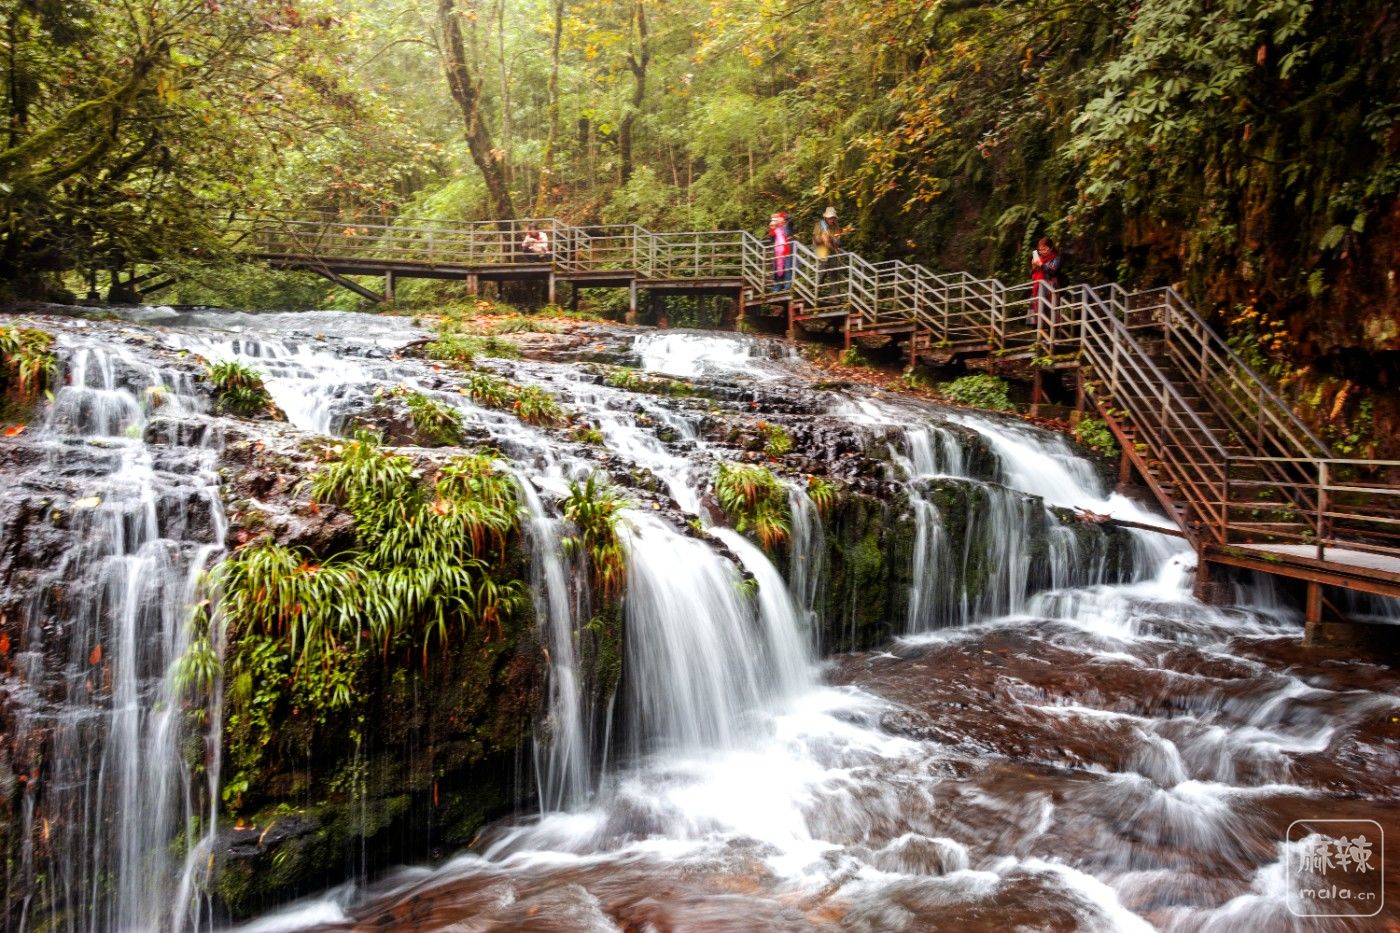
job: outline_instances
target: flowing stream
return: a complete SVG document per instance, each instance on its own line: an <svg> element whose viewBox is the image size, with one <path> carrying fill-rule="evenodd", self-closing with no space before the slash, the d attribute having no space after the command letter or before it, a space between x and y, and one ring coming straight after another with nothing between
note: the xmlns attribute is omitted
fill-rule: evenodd
<svg viewBox="0 0 1400 933"><path fill-rule="evenodd" d="M572 444L443 388L430 365L392 353L421 333L405 320L341 314L249 315L206 313L156 316L162 346L255 365L297 432L342 432L348 412L381 390L407 384L454 406L502 451L521 488L532 560L531 592L550 657L549 709L533 759L539 808L492 825L474 847L441 863L356 881L248 924L247 929L864 929L1353 929L1344 922L1297 920L1283 908L1284 826L1301 817L1369 818L1397 828L1395 720L1400 702L1391 668L1302 651L1297 616L1261 586L1242 587L1235 609L1203 606L1187 590L1193 556L1174 538L1133 529L1128 557L1111 560L1105 537L1073 520L1073 508L1157 525L1165 520L1115 492L1059 436L1012 421L859 392L809 392L807 413L888 444L885 481L905 492L914 529L907 612L889 649L823 658L821 606L827 548L819 509L800 482L791 483L792 545L778 564L736 531L716 525L707 501L710 465L733 454L706 438L704 405L613 389L567 363L500 363L516 380L544 385L598 426L609 450L603 465ZM206 925L188 869L202 853L219 771L216 753L200 776L183 770L168 668L186 646L185 606L197 598L197 575L220 555L225 526L212 464L222 438L194 390L139 353L108 349L73 326L60 338L66 374L42 432L52 471L83 469L97 502L84 506L85 549L58 560L31 613L64 620L63 668L41 671L51 627L35 625L17 661L30 669L7 682L22 732L52 749L42 805L28 814L53 841L25 854L66 893L61 929L155 929ZM625 682L613 710L590 708L572 644L589 602L554 504L569 482L597 470L650 472L694 529L644 507L626 512ZM632 350L643 369L720 385L734 405L785 382L803 388L820 379L778 344L745 336L662 332L639 335Z"/></svg>

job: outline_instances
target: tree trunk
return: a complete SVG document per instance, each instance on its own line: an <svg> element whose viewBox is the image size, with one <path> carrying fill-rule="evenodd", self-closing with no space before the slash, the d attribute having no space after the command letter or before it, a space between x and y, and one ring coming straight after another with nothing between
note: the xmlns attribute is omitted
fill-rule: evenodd
<svg viewBox="0 0 1400 933"><path fill-rule="evenodd" d="M513 169L508 154L512 151L513 137L512 110L510 90L510 76L504 39L505 31L506 0L499 0L497 7L497 51L499 62L499 67L501 122L501 148L507 155L503 162L503 168L507 186L513 183Z"/></svg>
<svg viewBox="0 0 1400 933"><path fill-rule="evenodd" d="M549 193L552 183L555 149L560 114L559 79L563 19L565 0L554 0L554 28L552 49L551 70L548 83L548 124L534 211L535 216L544 216L549 207Z"/></svg>
<svg viewBox="0 0 1400 933"><path fill-rule="evenodd" d="M515 213L506 177L504 154L495 147L481 112L480 87L469 66L454 0L439 0L438 17L443 34L442 49L444 70L451 93L461 112L464 122L464 133L473 160L483 175L494 220L514 219Z"/></svg>
<svg viewBox="0 0 1400 933"><path fill-rule="evenodd" d="M633 169L633 134L636 118L640 114L645 95L647 70L650 58L650 47L643 0L634 0L631 26L635 29L636 52L629 52L627 63L634 77L634 87L629 109L619 125L619 148L621 181L624 185L630 179Z"/></svg>

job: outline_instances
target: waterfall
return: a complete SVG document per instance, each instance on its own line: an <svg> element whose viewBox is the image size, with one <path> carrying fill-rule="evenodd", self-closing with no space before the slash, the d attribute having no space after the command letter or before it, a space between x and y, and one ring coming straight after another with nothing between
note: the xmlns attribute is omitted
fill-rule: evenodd
<svg viewBox="0 0 1400 933"><path fill-rule="evenodd" d="M1149 524L1165 521L1109 489L1089 463L1057 436L1012 421L868 395L811 394L812 412L782 415L802 443L805 419L841 422L831 434L864 460L830 465L832 484L908 502L897 545L908 558L908 612L893 625L915 635L876 651L819 660L828 539L808 486L783 467L791 535L772 555L732 529L712 526L705 505L716 462L750 456L721 441L712 419L750 426L784 390L771 376L802 366L757 339L671 333L638 338L632 352L651 370L724 381L716 398L670 399L608 386L589 370L529 360L477 364L550 389L604 435L605 447L474 404L428 362L390 357L419 332L403 320L354 315L174 316L164 345L257 367L291 426L240 426L250 437L335 432L400 385L454 405L479 445L496 450L519 487L530 592L547 682L532 751L538 806L486 825L469 850L433 866L387 873L364 856L347 887L259 923L258 928L440 926L790 928L835 922L870 929L987 925L989 917L1046 917L1077 928L1200 927L1248 914L1250 877L1270 871L1270 826L1318 798L1361 810L1371 804L1367 770L1336 765L1342 754L1385 766L1383 724L1396 708L1376 665L1279 668L1285 639L1297 637L1275 600L1251 590L1247 610L1201 607L1182 586L1191 563L1178 540L1144 531L1079 524L1065 510L1077 508ZM216 687L205 736L169 673L190 639L186 613L226 536L215 467L222 438L185 371L116 344L64 337L65 375L40 434L54 487L43 491L78 543L44 567L7 689L25 744L46 747L43 775L24 790L24 873L50 909L21 919L22 928L142 930L201 927L218 805L220 699ZM612 696L596 696L585 648L596 604L558 504L569 479L604 471L635 486L618 528L627 559L620 686Z"/></svg>
<svg viewBox="0 0 1400 933"><path fill-rule="evenodd" d="M826 547L825 532L818 508L802 485L791 482L788 487L788 497L791 519L787 585L793 601L801 614L803 623L809 633L816 633L819 624L818 607L826 565Z"/></svg>
<svg viewBox="0 0 1400 933"><path fill-rule="evenodd" d="M180 895L183 867L171 844L177 839L188 853L200 848L201 807L210 799L217 776L217 742L197 762L187 758L184 742L192 727L172 673L189 642L188 608L195 602L199 578L221 552L226 526L213 462L221 439L217 430L173 428L202 410L188 376L147 365L117 349L64 339L59 346L64 369L40 439L49 454L52 473L75 491L72 500L56 494L51 519L71 527L76 544L33 589L22 653L31 671L17 715L18 745L47 744L43 774L26 786L23 866L32 884L42 874L44 896L59 907L59 929L148 930L182 925L199 911L191 898ZM63 659L50 676L39 665L44 657ZM203 769L210 786L202 792L193 767Z"/></svg>
<svg viewBox="0 0 1400 933"><path fill-rule="evenodd" d="M620 526L628 560L626 677L632 708L629 714L636 755L656 750L691 753L714 748L733 748L745 733L745 723L778 698L788 695L805 673L805 665L792 659L791 650L803 642L790 607L781 615L771 593L762 613L764 636L755 633L753 610L742 590L743 580L737 569L702 542L683 535L652 515L633 511ZM775 570L770 579L783 594L787 592ZM749 555L771 569L765 557Z"/></svg>
<svg viewBox="0 0 1400 933"><path fill-rule="evenodd" d="M550 514L528 477L516 470L516 476L529 519L527 534L532 548L532 594L550 659L549 710L547 721L543 724L544 740L535 740L536 770L541 809L545 811L569 809L586 799L592 787L591 756L594 745L591 729L594 714L586 705L586 693L578 663L577 642L586 590L570 581L583 579L578 559L567 555L563 543L567 530L563 520Z"/></svg>

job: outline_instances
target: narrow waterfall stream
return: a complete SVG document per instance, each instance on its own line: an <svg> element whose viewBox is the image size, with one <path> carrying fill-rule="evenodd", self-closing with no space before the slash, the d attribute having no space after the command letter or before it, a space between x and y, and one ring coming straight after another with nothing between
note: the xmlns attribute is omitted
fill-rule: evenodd
<svg viewBox="0 0 1400 933"><path fill-rule="evenodd" d="M170 670L188 643L187 606L202 598L197 579L222 553L227 532L217 469L228 429L289 445L345 431L386 393L405 385L459 411L471 438L491 445L521 491L532 608L549 674L543 710L520 766L530 802L432 866L382 870L269 912L245 930L498 929L1352 929L1296 923L1280 898L1288 823L1303 817L1365 818L1400 828L1393 726L1400 700L1392 667L1302 650L1297 616L1266 589L1246 581L1233 608L1208 607L1188 595L1192 556L1175 537L1078 522L1075 508L1151 526L1166 520L1108 487L1096 467L1057 435L1010 419L828 385L780 343L738 335L587 329L560 354L477 364L550 391L602 435L601 449L470 401L435 364L398 353L425 332L402 318L334 314L167 313L133 324L58 320L65 375L42 428L13 462L30 499L84 500L68 515L84 548L54 557L31 586L30 630L0 686L22 745L43 746L46 774L28 794L26 865L14 877L46 876L65 908L53 918L19 917L19 929L147 930L215 927L199 870L211 855L220 770L217 735L196 775L180 745L204 737L179 721ZM559 505L570 483L598 474L633 485L619 528L626 558L621 684L603 703L590 695L578 640L596 609ZM787 425L800 441L781 491L791 518L785 547L772 554L724 523L711 484L717 462L760 458L734 438L762 417ZM263 434L209 413L184 354L254 366L289 423ZM704 395L628 392L587 367L601 347L645 373L690 380ZM824 470L859 502L831 515L801 473Z"/></svg>

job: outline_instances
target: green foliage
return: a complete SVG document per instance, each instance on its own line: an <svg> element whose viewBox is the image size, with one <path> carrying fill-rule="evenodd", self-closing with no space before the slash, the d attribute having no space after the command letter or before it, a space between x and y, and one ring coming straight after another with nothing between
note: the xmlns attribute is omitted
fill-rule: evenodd
<svg viewBox="0 0 1400 933"><path fill-rule="evenodd" d="M210 573L218 614L230 647L227 673L230 740L235 768L246 776L229 781L234 798L247 787L246 780L280 716L298 709L315 723L357 702L361 671L374 656L386 659L403 649L418 648L426 661L430 650L472 627L501 636L503 623L525 603L524 584L506 574L508 540L518 531L520 509L514 479L496 470L490 457L480 454L449 459L430 482L423 481L410 458L383 450L372 436L364 433L340 446L310 479L316 501L341 505L355 518L357 548L320 559L308 550L262 541L241 548ZM191 645L175 671L181 689L200 690L212 682L213 660L204 608L196 609Z"/></svg>
<svg viewBox="0 0 1400 933"><path fill-rule="evenodd" d="M479 404L489 408L504 409L512 405L515 395L515 386L507 381L490 373L481 372L472 374L467 380L465 387L467 395Z"/></svg>
<svg viewBox="0 0 1400 933"><path fill-rule="evenodd" d="M829 515L835 503L836 497L836 487L828 481L820 477L814 476L808 476L807 493L820 515L824 517Z"/></svg>
<svg viewBox="0 0 1400 933"><path fill-rule="evenodd" d="M580 443L596 446L604 446L606 441L605 437L599 427L595 424L578 424L570 433L571 438Z"/></svg>
<svg viewBox="0 0 1400 933"><path fill-rule="evenodd" d="M627 367L612 367L604 377L605 383L612 387L628 391L679 397L689 396L696 393L695 386L687 382L663 376L648 375Z"/></svg>
<svg viewBox="0 0 1400 933"><path fill-rule="evenodd" d="M945 398L963 405L997 411L1010 411L1015 408L1008 395L1009 387L1005 380L985 373L980 373L961 377L953 381L939 384L938 391Z"/></svg>
<svg viewBox="0 0 1400 933"><path fill-rule="evenodd" d="M538 426L555 427L567 422L568 416L552 394L537 386L519 386L501 378L485 372L477 372L468 377L464 390L476 403L490 408L511 411L525 423Z"/></svg>
<svg viewBox="0 0 1400 933"><path fill-rule="evenodd" d="M458 368L466 369L471 368L477 356L511 359L519 358L521 354L520 348L513 343L493 335L470 336L449 330L425 346L424 351L428 358L448 363Z"/></svg>
<svg viewBox="0 0 1400 933"><path fill-rule="evenodd" d="M626 565L624 552L616 531L622 510L634 505L623 498L617 489L593 473L584 482L570 481L568 495L562 502L563 516L576 528L576 534L563 540L567 549L580 550L587 556L595 586L603 597L613 596L620 592L625 579Z"/></svg>
<svg viewBox="0 0 1400 933"><path fill-rule="evenodd" d="M714 489L721 506L738 532L754 536L763 548L770 551L787 540L790 534L790 509L785 488L779 479L766 467L754 464L723 462L719 466L714 477Z"/></svg>
<svg viewBox="0 0 1400 933"><path fill-rule="evenodd" d="M477 341L454 334L441 336L425 345L424 352L428 358L451 364L456 368L469 369L473 366L478 347Z"/></svg>
<svg viewBox="0 0 1400 933"><path fill-rule="evenodd" d="M783 456L792 450L793 440L790 433L781 425L760 421L759 428L766 439L764 451L769 457L775 458Z"/></svg>
<svg viewBox="0 0 1400 933"><path fill-rule="evenodd" d="M540 426L558 426L567 420L565 413L552 394L536 386L528 386L516 389L512 405L518 417L525 423Z"/></svg>
<svg viewBox="0 0 1400 933"><path fill-rule="evenodd" d="M205 366L205 378L214 388L215 400L214 411L222 413L227 413L249 418L273 413L276 409L259 373L255 369L235 360L228 360Z"/></svg>
<svg viewBox="0 0 1400 933"><path fill-rule="evenodd" d="M1107 458L1117 457L1120 451L1115 438L1106 422L1100 419L1086 418L1080 421L1074 430L1074 436L1078 442Z"/></svg>
<svg viewBox="0 0 1400 933"><path fill-rule="evenodd" d="M456 446L462 443L462 417L459 410L445 403L418 392L407 392L405 398L415 430L426 446Z"/></svg>
<svg viewBox="0 0 1400 933"><path fill-rule="evenodd" d="M927 378L923 374L911 369L901 374L900 381L903 387L911 391L926 391L931 388L931 384Z"/></svg>
<svg viewBox="0 0 1400 933"><path fill-rule="evenodd" d="M53 351L54 337L46 332L14 326L0 327L0 391L10 395L17 401L24 402L33 401L45 387L57 368L57 358Z"/></svg>
<svg viewBox="0 0 1400 933"><path fill-rule="evenodd" d="M838 361L841 366L856 368L862 368L871 366L869 362L862 353L857 345L853 345L845 349L838 357Z"/></svg>

